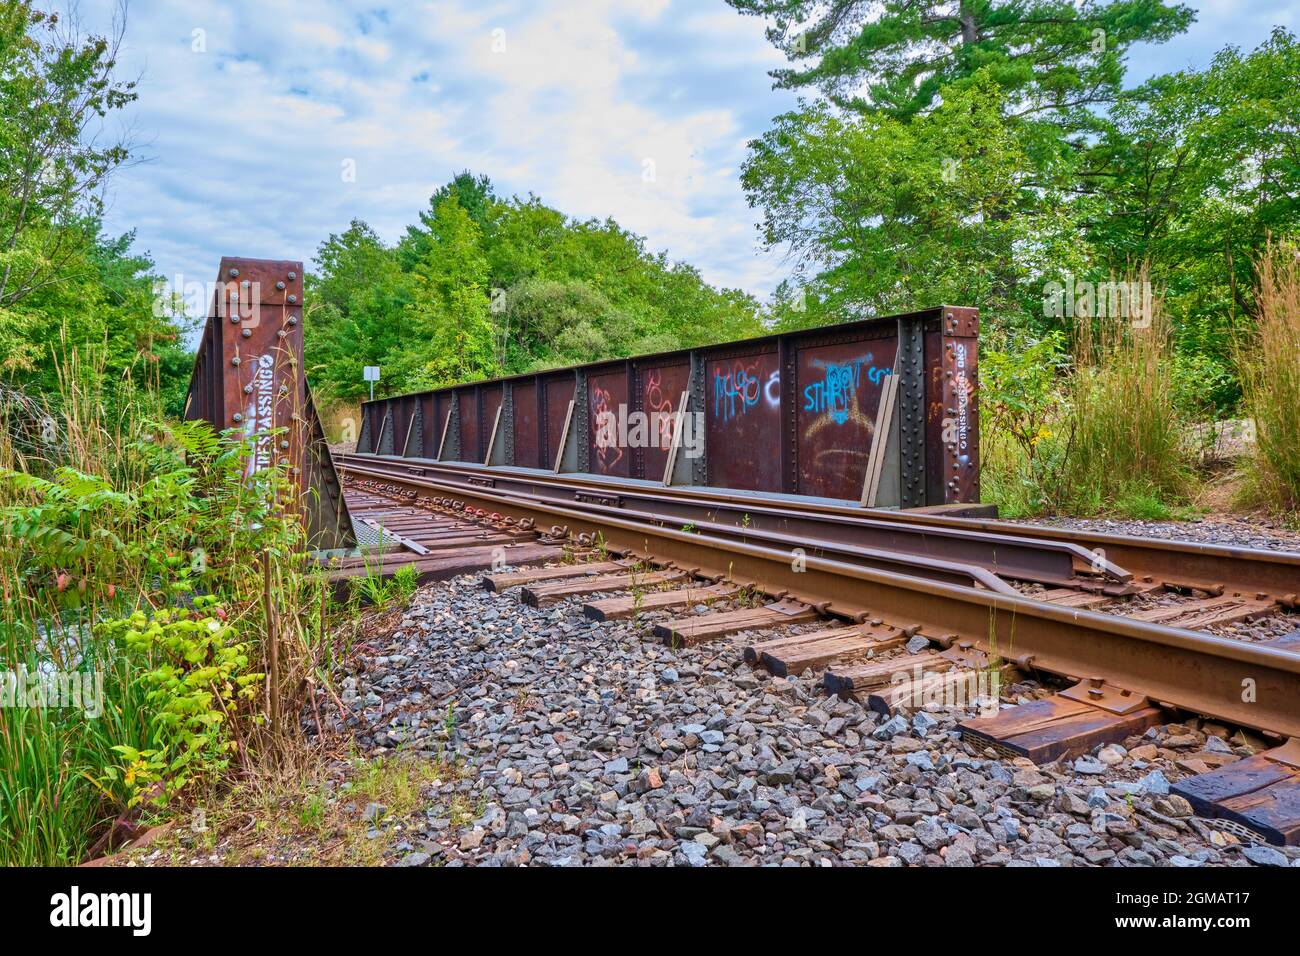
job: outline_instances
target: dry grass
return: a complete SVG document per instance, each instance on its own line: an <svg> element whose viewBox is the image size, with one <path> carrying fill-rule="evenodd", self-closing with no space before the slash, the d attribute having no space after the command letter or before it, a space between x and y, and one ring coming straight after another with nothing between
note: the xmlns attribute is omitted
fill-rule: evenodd
<svg viewBox="0 0 1300 956"><path fill-rule="evenodd" d="M1256 450L1246 497L1254 503L1282 512L1300 511L1300 249L1291 244L1272 244L1258 263L1258 314L1254 330L1237 343L1237 360L1242 383L1245 412L1256 424Z"/></svg>
<svg viewBox="0 0 1300 956"><path fill-rule="evenodd" d="M1169 320L1158 297L1152 296L1145 312L1081 319L1076 338L1076 374L1072 447L1069 455L1068 480L1081 511L1140 511L1143 500L1157 504L1184 500L1191 486L1186 445L1187 425L1176 408ZM1146 289L1150 280L1145 267L1124 280Z"/></svg>
<svg viewBox="0 0 1300 956"><path fill-rule="evenodd" d="M359 403L333 403L326 407L318 408L318 413L328 442L332 444L354 444L359 436L361 419L361 408Z"/></svg>
<svg viewBox="0 0 1300 956"><path fill-rule="evenodd" d="M371 759L303 753L295 762L242 783L143 847L123 853L109 861L113 865L186 866L198 865L245 866L383 866L394 846L423 827L427 808L449 819L453 828L467 826L482 810L462 794L440 800L435 793L437 785L465 778L465 765L417 756L385 756ZM384 809L374 820L365 820L366 808L377 803Z"/></svg>

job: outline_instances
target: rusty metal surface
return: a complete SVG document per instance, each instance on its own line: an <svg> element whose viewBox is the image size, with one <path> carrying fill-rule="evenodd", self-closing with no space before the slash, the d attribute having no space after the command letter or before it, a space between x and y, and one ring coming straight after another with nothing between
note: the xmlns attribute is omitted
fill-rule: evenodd
<svg viewBox="0 0 1300 956"><path fill-rule="evenodd" d="M647 419L647 440L644 446L634 450L636 476L652 480L662 480L674 434L676 413L680 410L682 396L688 385L690 369L689 363L678 362L670 365L638 363L636 370L636 408L644 413Z"/></svg>
<svg viewBox="0 0 1300 956"><path fill-rule="evenodd" d="M795 435L797 493L853 500L861 496L884 380L894 368L898 340L890 339L858 340L805 347L797 349L796 372L797 409Z"/></svg>
<svg viewBox="0 0 1300 956"><path fill-rule="evenodd" d="M430 458L436 457L438 443L441 437L442 419L438 413L438 403L436 395L424 395L419 398L420 405L421 435L421 457Z"/></svg>
<svg viewBox="0 0 1300 956"><path fill-rule="evenodd" d="M302 264L298 262L226 257L221 262L216 288L193 371L185 417L209 421L218 431L235 430L249 440L252 450L244 466L249 476L273 468L283 468L297 492L293 506L302 510L313 547L350 547L351 529L303 370L302 349Z"/></svg>
<svg viewBox="0 0 1300 956"><path fill-rule="evenodd" d="M751 499L727 503L701 497L683 489L669 494L636 486L618 485L618 493L594 493L589 486L568 478L534 477L493 472L491 486L504 493L547 497L553 500L622 508L678 528L684 524L729 526L755 532L778 532L804 541L811 552L825 544L858 546L975 565L1011 579L1067 586L1085 583L1075 575L1076 569L1096 572L1095 587L1115 595L1126 593L1131 577L1124 569L1100 562L1095 554L1070 543L1034 541L1009 535L973 532L962 529L933 528L872 519L860 513L851 517L806 513L787 507L764 506ZM446 483L475 484L482 478L482 469L467 471L454 466L431 466L421 472ZM344 462L399 477L411 472L392 459L345 455Z"/></svg>
<svg viewBox="0 0 1300 956"><path fill-rule="evenodd" d="M975 309L951 307L945 309L943 354L939 358L944 371L943 401L946 414L954 420L951 434L942 436L941 443L944 449L944 503L979 501L979 432L977 418L978 390L978 313Z"/></svg>
<svg viewBox="0 0 1300 956"><path fill-rule="evenodd" d="M614 368L589 374L587 396L589 409L588 423L588 440L590 469L593 474L628 478L631 474L632 451L616 434L617 429L601 428L602 416L610 416L613 421L625 421L629 403L628 368L621 364Z"/></svg>
<svg viewBox="0 0 1300 956"><path fill-rule="evenodd" d="M854 565L909 574L929 580L981 587L993 592L1013 596L1018 593L989 570L966 563L896 551L887 551L846 544L832 545L821 541L809 552L814 556L850 562ZM710 540L733 540L776 548L789 548L792 538L779 533L760 531L699 521L694 524L694 532L703 535ZM629 510L619 510L617 506L586 501L584 510L591 518L609 517L622 522L639 522L658 528L664 526L659 515ZM551 506L570 504L544 495L510 493L508 500L520 504ZM446 487L439 479L409 475L396 476L407 482L417 480L425 487ZM348 472L354 480L361 475L370 480L377 474L373 468L353 465ZM494 483L486 485L471 484L474 490L492 488L498 495L503 492Z"/></svg>
<svg viewBox="0 0 1300 956"><path fill-rule="evenodd" d="M978 428L975 419L978 372L978 314L976 310L948 307L938 325L927 329L924 337L927 373L926 384L926 502L932 505L979 500Z"/></svg>
<svg viewBox="0 0 1300 956"><path fill-rule="evenodd" d="M456 399L454 393L438 393L435 397L435 416L433 442L429 447L430 451L426 457L434 458L438 457L439 449L444 440L444 432L448 432L446 439L449 445L455 437L450 432L448 417L452 412L456 404Z"/></svg>
<svg viewBox="0 0 1300 956"><path fill-rule="evenodd" d="M789 546L777 548L653 525L486 490L463 488L429 479L396 479L376 471L375 478L418 494L449 492L466 504L545 527L564 526L570 534L599 535L610 550L694 570L700 575L751 584L760 591L809 604L824 612L853 620L881 619L889 624L919 625L923 633L947 647L969 648L1030 668L1077 680L1103 677L1118 687L1148 696L1152 701L1269 732L1300 737L1300 655L1115 616L1055 606L1026 599L808 556L799 568L792 565ZM1242 701L1244 685L1257 689L1250 701Z"/></svg>
<svg viewBox="0 0 1300 956"><path fill-rule="evenodd" d="M392 424L394 439L393 445L395 454L404 455L407 447L411 431L411 424L414 418L413 411L414 399L408 398L402 398L392 403L391 407L393 415Z"/></svg>
<svg viewBox="0 0 1300 956"><path fill-rule="evenodd" d="M364 425L363 423L364 434L372 451L378 453L379 432L386 407L380 404L363 408Z"/></svg>
<svg viewBox="0 0 1300 956"><path fill-rule="evenodd" d="M552 469L560 450L564 426L568 414L569 406L575 397L576 383L572 374L544 378L545 416L542 468Z"/></svg>
<svg viewBox="0 0 1300 956"><path fill-rule="evenodd" d="M478 455L473 460L482 463L487 453L489 443L492 439L493 431L498 412L503 402L503 388L501 384L495 385L486 385L481 388L481 399L480 422L481 444Z"/></svg>
<svg viewBox="0 0 1300 956"><path fill-rule="evenodd" d="M461 461L482 462L482 455L480 442L481 436L477 388L471 387L458 390L457 394L459 426L459 448Z"/></svg>
<svg viewBox="0 0 1300 956"><path fill-rule="evenodd" d="M307 439L304 472L303 498L309 545L316 550L349 550L356 547L354 531L339 475L308 385L304 379L303 385L305 420L300 427L305 429Z"/></svg>
<svg viewBox="0 0 1300 956"><path fill-rule="evenodd" d="M781 491L783 474L781 452L781 377L779 352L770 351L750 354L735 354L707 361L705 367L707 472L711 486L745 490Z"/></svg>
<svg viewBox="0 0 1300 956"><path fill-rule="evenodd" d="M858 501L875 439L874 430L885 368L901 378L896 419L901 439L897 454L888 457L885 504L912 507L978 500L978 413L975 399L978 314L976 309L945 307L714 346L581 366L545 376L546 385L536 401L540 422L536 456L525 427L511 427L493 456L498 465L519 438L528 466L553 468L569 397L578 396L574 417L577 455L564 467L601 476L662 479L671 424L641 441L597 441L601 412L667 413L690 380L688 368L696 368L691 407L704 416L704 455L677 473L676 479L725 489L780 492ZM483 463L504 383L522 393L537 386L539 375L523 375L441 390L436 395L456 395L459 406L457 441L448 444L459 461ZM361 452L379 452L391 442L400 450L405 419L400 396L367 403L367 440L358 445ZM374 405L393 410L384 442L375 439L384 417L370 412ZM438 428L445 415L423 429Z"/></svg>
<svg viewBox="0 0 1300 956"><path fill-rule="evenodd" d="M538 384L535 380L515 383L512 388L513 418L513 437L514 465L532 468L546 467L542 457L541 424L538 397Z"/></svg>
<svg viewBox="0 0 1300 956"><path fill-rule="evenodd" d="M1300 553L1287 553L1079 531L982 519L955 518L939 515L849 507L808 500L730 494L706 488L675 489L640 486L634 488L576 475L529 477L527 491L550 487L559 495L563 489L611 491L627 500L660 498L663 503L652 507L674 514L675 503L686 500L698 502L715 514L750 515L751 522L761 521L765 510L794 519L803 514L851 524L861 520L926 529L987 533L1031 545L1042 543L1078 548L1089 555L1084 564L1107 562L1121 567L1138 580L1169 580L1212 592L1223 589L1249 594L1264 594L1290 607L1300 602ZM450 479L458 470L465 473L451 480L463 480L470 470L446 465L442 473ZM364 464L368 456L354 456L357 463ZM834 530L819 530L818 534L835 535ZM510 480L501 475L502 486L510 486ZM382 458L374 462L382 468Z"/></svg>
<svg viewBox="0 0 1300 956"><path fill-rule="evenodd" d="M511 391L511 400L513 407L513 420L512 427L515 434L515 459L512 463L524 468L542 468L542 425L541 410L538 406L536 381L526 385L514 385Z"/></svg>

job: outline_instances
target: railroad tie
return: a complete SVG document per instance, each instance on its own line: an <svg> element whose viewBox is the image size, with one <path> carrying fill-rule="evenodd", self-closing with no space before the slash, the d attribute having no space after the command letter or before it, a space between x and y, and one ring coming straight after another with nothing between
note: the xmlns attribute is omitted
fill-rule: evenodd
<svg viewBox="0 0 1300 956"><path fill-rule="evenodd" d="M729 598L741 590L739 586L728 584L717 584L705 586L689 584L685 587L673 590L656 591L649 594L611 597L584 604L584 616L595 621L606 621L631 618L642 612L690 606L701 604L708 605L716 601Z"/></svg>
<svg viewBox="0 0 1300 956"><path fill-rule="evenodd" d="M1292 739L1285 745L1232 763L1215 770L1184 779L1173 785L1171 792L1186 799L1200 816L1209 818L1211 825L1251 840L1262 839L1272 844L1292 846L1300 845L1300 740Z"/></svg>
<svg viewBox="0 0 1300 956"><path fill-rule="evenodd" d="M629 564L618 561L604 561L584 564L576 564L536 569L521 572L501 573L484 576L482 583L486 590L499 593L516 586L560 579L595 575L626 570Z"/></svg>
<svg viewBox="0 0 1300 956"><path fill-rule="evenodd" d="M1108 604L1112 599L1108 595L1069 588L1058 588L1049 590L1042 595L1042 600L1061 606L1082 609L1094 609Z"/></svg>
<svg viewBox="0 0 1300 956"><path fill-rule="evenodd" d="M903 675L912 678L948 670L955 665L953 660L939 653L929 652L915 655L898 656L884 660L832 667L823 675L823 686L828 694L859 699L870 692L893 683L899 683L896 676Z"/></svg>
<svg viewBox="0 0 1300 956"><path fill-rule="evenodd" d="M1051 697L1008 708L992 716L971 718L957 725L963 737L985 745L1004 755L1027 758L1038 765L1087 753L1097 746L1120 741L1143 732L1162 721L1162 712L1141 695L1131 694L1106 685L1093 703L1086 699L1093 689L1085 682Z"/></svg>
<svg viewBox="0 0 1300 956"><path fill-rule="evenodd" d="M1201 629L1217 625L1230 624L1269 614L1277 609L1276 603L1269 600L1250 599L1239 595L1231 596L1218 596L1170 606L1145 609L1131 615L1134 619L1151 623L1157 623L1188 629Z"/></svg>
<svg viewBox="0 0 1300 956"><path fill-rule="evenodd" d="M500 558L502 551L501 546L481 546L461 549L453 554L434 554L426 556L391 552L378 559L372 556L346 559L346 563L330 566L328 581L338 591L351 579L375 576L388 579L399 567L414 566L419 584L450 579L461 575L490 569ZM522 566L545 563L563 557L562 549L552 545L524 544L505 549L506 559L511 565Z"/></svg>
<svg viewBox="0 0 1300 956"><path fill-rule="evenodd" d="M865 657L904 645L910 636L910 631L882 624L862 624L757 642L744 648L744 659L752 665L761 665L777 677L796 676L811 668L824 666L836 661Z"/></svg>
<svg viewBox="0 0 1300 956"><path fill-rule="evenodd" d="M814 620L818 615L814 607L795 601L783 600L765 606L684 617L655 625L653 634L668 645L674 647L690 646L744 630L767 628Z"/></svg>
<svg viewBox="0 0 1300 956"><path fill-rule="evenodd" d="M570 597L610 591L616 591L655 586L684 579L688 576L684 572L673 570L661 570L590 576L544 584L526 586L522 589L520 597L525 604L538 608L547 607Z"/></svg>

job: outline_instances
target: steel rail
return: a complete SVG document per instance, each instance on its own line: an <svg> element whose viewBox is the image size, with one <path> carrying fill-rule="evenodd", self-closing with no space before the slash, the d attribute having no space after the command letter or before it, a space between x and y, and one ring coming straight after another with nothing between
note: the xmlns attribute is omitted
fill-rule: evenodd
<svg viewBox="0 0 1300 956"><path fill-rule="evenodd" d="M1273 551L1018 524L1002 521L860 508L817 501L729 492L695 487L670 487L609 481L587 476L492 469L470 464L370 455L341 455L341 462L388 462L394 467L423 469L497 481L520 481L539 486L572 486L588 493L655 498L670 501L682 495L742 514L761 507L793 515L822 517L833 522L863 520L934 531L974 532L1081 549L1092 560L1099 560L1122 569L1138 581L1154 581L1213 593L1230 592L1266 596L1290 608L1300 608L1300 553Z"/></svg>
<svg viewBox="0 0 1300 956"><path fill-rule="evenodd" d="M836 518L763 505L725 503L700 499L684 488L672 495L646 494L633 487L597 493L579 484L534 481L527 475L467 472L437 464L415 465L404 459L346 456L344 462L387 471L396 477L434 473L463 487L485 487L488 480L497 491L569 500L587 507L598 506L653 515L662 520L714 525L719 533L729 528L752 534L768 531L814 541L924 557L980 567L1005 578L1057 586L1089 586L1115 596L1131 593L1131 573L1069 542L1038 542L1019 537L945 528L931 528L876 520L869 515ZM1079 579L1079 569L1096 574L1096 579Z"/></svg>
<svg viewBox="0 0 1300 956"><path fill-rule="evenodd" d="M1101 679L1160 703L1274 734L1300 737L1300 655L1157 624L1037 602L1027 599L809 556L797 571L787 550L694 533L507 495L490 488L456 488L462 504L537 523L563 525L568 533L600 534L610 550L677 567L704 576L750 583L766 594L797 599L830 614L854 620L878 618L901 627L916 625L942 645L978 649L991 657L1074 680ZM347 471L371 477L377 491L418 498L421 491L443 491L442 483L414 476L399 477L353 465Z"/></svg>
<svg viewBox="0 0 1300 956"><path fill-rule="evenodd" d="M935 580L981 587L1008 595L1018 593L992 572L979 566L955 561L804 538L797 539L773 532L705 522L700 522L693 525L698 533L734 540L751 541L784 550L788 561L799 560L810 551L816 555ZM583 504L584 512L598 516L607 516L662 527L666 519L663 515L592 504ZM498 490L501 500L523 503L568 504L562 500L521 492ZM426 479L427 487L459 495L464 493L465 486ZM393 477L382 470L371 469L367 473L377 476Z"/></svg>

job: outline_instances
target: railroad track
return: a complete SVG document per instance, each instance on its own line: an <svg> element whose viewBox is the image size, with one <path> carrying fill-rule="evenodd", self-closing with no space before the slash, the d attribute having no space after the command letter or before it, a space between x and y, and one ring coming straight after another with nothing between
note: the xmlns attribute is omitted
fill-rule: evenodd
<svg viewBox="0 0 1300 956"><path fill-rule="evenodd" d="M519 587L522 600L538 606L580 598L593 619L659 614L652 634L670 645L692 644L740 633L762 634L742 647L746 659L783 677L822 669L826 692L852 696L881 712L935 700L969 701L989 688L993 676L1019 670L1049 676L1064 685L1056 696L965 722L963 733L1000 753L1048 762L1140 733L1178 709L1255 730L1278 742L1277 748L1181 782L1177 789L1205 816L1277 843L1300 841L1300 748L1286 740L1300 734L1300 633L1269 643L1249 643L1209 632L1253 617L1289 621L1300 587L1300 556L1023 528L996 522L864 513L828 505L577 481L371 456L345 456L342 463L349 507L407 551L381 560L410 563L433 575L571 560L575 551L596 555L591 561L488 576L492 588ZM1119 602L1142 601L1157 593L1179 599L1125 615L1114 613Z"/></svg>
<svg viewBox="0 0 1300 956"><path fill-rule="evenodd" d="M670 488L646 482L614 482L582 477L484 468L480 466L375 455L341 455L339 465L394 477L431 478L470 491L477 489L544 497L585 507L594 506L658 514L665 524L725 524L748 531L772 531L821 542L844 542L978 564L1008 578L1049 583L1053 576L1066 580L1079 572L1105 575L1109 568L1123 569L1111 582L1124 578L1136 585L1129 593L1155 585L1167 589L1200 591L1207 595L1262 596L1292 610L1300 603L1300 555L1021 525L990 520L856 508L811 499L777 498L747 492ZM1070 554L1073 566L1061 564L1061 554Z"/></svg>

